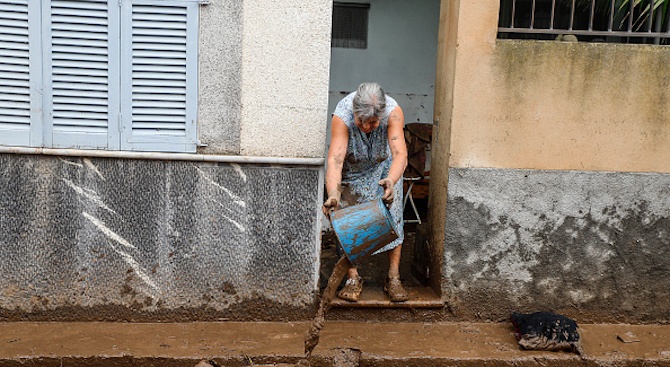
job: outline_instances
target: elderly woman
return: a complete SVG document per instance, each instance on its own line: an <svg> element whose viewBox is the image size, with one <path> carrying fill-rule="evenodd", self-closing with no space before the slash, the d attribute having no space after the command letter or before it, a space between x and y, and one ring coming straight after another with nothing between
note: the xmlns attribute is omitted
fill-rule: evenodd
<svg viewBox="0 0 670 367"><path fill-rule="evenodd" d="M333 114L331 139L327 162L326 187L328 198L323 205L323 210L326 216L331 208L336 209L380 198L390 205L391 218L395 221L399 238L375 253L388 252L389 268L384 289L393 302L407 301L408 295L400 281L399 268L401 256L401 247L404 237L403 226L402 189L402 175L407 163L407 154L403 131L404 123L403 111L394 99L386 95L378 83L361 83L357 90L343 98L338 104ZM358 301L364 281L359 275L356 267L348 269L346 285L338 294L340 298L351 301Z"/></svg>

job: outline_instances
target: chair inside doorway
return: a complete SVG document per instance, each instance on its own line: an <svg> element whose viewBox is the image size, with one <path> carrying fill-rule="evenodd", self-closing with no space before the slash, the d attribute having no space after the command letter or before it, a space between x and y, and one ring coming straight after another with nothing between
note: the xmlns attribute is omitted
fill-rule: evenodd
<svg viewBox="0 0 670 367"><path fill-rule="evenodd" d="M425 220L426 206L417 207L416 199L427 199L430 174L430 147L432 136L432 131L433 125L420 123L411 123L405 125L404 130L408 156L408 163L403 175L404 185L404 224L422 224L422 215Z"/></svg>

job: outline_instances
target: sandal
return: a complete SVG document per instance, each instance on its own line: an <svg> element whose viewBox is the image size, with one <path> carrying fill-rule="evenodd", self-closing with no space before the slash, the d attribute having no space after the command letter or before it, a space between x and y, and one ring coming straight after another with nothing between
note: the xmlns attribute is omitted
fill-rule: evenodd
<svg viewBox="0 0 670 367"><path fill-rule="evenodd" d="M400 279L401 278L387 278L385 283L384 290L388 295L392 302L400 302L409 300L409 295L405 290Z"/></svg>
<svg viewBox="0 0 670 367"><path fill-rule="evenodd" d="M360 277L355 278L351 278L347 279L344 288L336 295L340 298L348 301L357 302L359 298L362 291L363 281L362 277L358 276Z"/></svg>

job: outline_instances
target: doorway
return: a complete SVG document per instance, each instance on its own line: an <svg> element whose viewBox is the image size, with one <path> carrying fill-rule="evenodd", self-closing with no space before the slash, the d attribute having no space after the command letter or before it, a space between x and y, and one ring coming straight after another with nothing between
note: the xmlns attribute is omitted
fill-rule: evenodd
<svg viewBox="0 0 670 367"><path fill-rule="evenodd" d="M403 109L406 127L405 132L406 140L416 139L416 131L423 131L423 139L432 127L440 6L440 0L418 0L409 2L404 0L342 0L333 2L333 38L331 46L331 64L329 90L328 118L341 98L355 90L359 83L366 81L378 82L389 96L394 98ZM388 267L388 260L385 254L374 256L360 264L359 272L365 281L361 302L335 301L333 307L387 307L430 308L443 306L438 292L428 286L428 251L424 248L429 237L427 226L428 206L428 189L430 166L430 141L422 147L422 152L415 152L415 162L423 162L423 172L413 173L414 181L404 182L407 199L404 213L406 222L401 265L401 277L405 286L413 297L410 302L391 304L382 290ZM321 268L322 286L337 259L335 252L336 240L332 231L324 231L322 243ZM328 121L327 146L330 139L330 121ZM411 201L407 194L411 185Z"/></svg>

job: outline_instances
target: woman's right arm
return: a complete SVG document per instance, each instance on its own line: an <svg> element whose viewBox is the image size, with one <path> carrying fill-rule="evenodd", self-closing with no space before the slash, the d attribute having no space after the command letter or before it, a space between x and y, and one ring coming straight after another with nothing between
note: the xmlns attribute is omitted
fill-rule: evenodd
<svg viewBox="0 0 670 367"><path fill-rule="evenodd" d="M337 116L333 116L331 127L331 137L327 160L326 183L326 190L329 197L324 204L323 211L327 215L330 208L337 209L340 203L342 171L348 145L348 130L343 120Z"/></svg>

